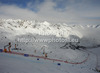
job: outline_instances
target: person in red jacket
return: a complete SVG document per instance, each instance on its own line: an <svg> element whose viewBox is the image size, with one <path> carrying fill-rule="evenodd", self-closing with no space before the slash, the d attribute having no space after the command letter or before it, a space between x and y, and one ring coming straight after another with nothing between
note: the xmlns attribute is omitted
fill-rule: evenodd
<svg viewBox="0 0 100 73"><path fill-rule="evenodd" d="M6 47L8 47L8 51L11 52L10 47L11 49L11 42L9 42L7 46L6 44L4 47L4 52L8 52L7 51Z"/></svg>

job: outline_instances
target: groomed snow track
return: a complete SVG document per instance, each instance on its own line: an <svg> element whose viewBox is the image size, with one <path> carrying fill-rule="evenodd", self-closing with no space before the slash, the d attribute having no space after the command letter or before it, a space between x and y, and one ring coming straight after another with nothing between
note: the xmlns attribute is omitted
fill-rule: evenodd
<svg viewBox="0 0 100 73"><path fill-rule="evenodd" d="M88 52L88 55L86 59L80 62L70 62L62 60L57 59L53 59L42 56L37 56L35 55L22 53L16 52L10 51L12 52L4 52L3 49L0 49L0 53L7 53L12 54L21 55L27 57L34 57L43 59L48 60L50 60L54 62L56 61L61 62L72 64L81 64L87 61L89 57L90 54Z"/></svg>

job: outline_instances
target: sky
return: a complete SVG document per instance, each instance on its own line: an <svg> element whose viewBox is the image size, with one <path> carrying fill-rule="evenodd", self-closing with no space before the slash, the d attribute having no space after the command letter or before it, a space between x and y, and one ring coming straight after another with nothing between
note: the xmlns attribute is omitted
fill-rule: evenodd
<svg viewBox="0 0 100 73"><path fill-rule="evenodd" d="M100 24L100 0L0 0L0 19L17 19L34 20L43 21L47 21L51 23L59 23L76 24Z"/></svg>

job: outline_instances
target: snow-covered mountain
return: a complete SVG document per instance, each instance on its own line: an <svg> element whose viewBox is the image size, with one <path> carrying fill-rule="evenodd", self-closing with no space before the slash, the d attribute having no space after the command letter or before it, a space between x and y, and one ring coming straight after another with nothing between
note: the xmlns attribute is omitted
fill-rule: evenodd
<svg viewBox="0 0 100 73"><path fill-rule="evenodd" d="M98 46L100 42L100 37L99 39L100 33L100 25L70 25L63 23L64 24L57 23L59 24L52 24L46 21L42 22L37 21L19 20L21 19L16 20L8 19L1 19L0 22L0 48L2 48L9 42L13 43L12 44L12 48L14 48L14 44L17 44L17 47L22 49L23 51L20 52L30 53L34 53L34 50L37 50L38 54L37 52L36 55L42 55L43 49L45 49L45 52L49 54L47 55L51 58L57 58L67 60L65 59L69 60L74 61L72 60L80 61L82 60L87 57L87 54L84 52L77 50L72 50L75 49L79 46L86 47L96 47ZM62 38L63 40L68 39L66 40L68 41L62 42ZM81 60L80 59L80 57L82 57ZM59 40L60 38L60 42ZM69 40L70 38L70 42ZM73 40L74 38L74 42Z"/></svg>
<svg viewBox="0 0 100 73"><path fill-rule="evenodd" d="M58 62L54 62L47 60L48 61L41 59L41 60L37 62L36 58L32 57L33 58L26 58L21 56L13 55L2 53L0 53L0 59L1 57L0 64L0 72L15 72L16 70L16 73L19 72L25 73L26 72L32 72L34 71L39 73L42 72L47 73L45 72L52 73L50 72L56 73L54 72L63 73L75 73L73 72L82 73L87 73L91 72L92 73L96 73L95 68L97 68L97 65L100 65L99 61L100 61L99 53L100 41L100 25L77 25L71 24L71 25L63 23L63 24L58 23L56 24L52 24L46 21L42 22L40 22L35 20L33 21L23 20L17 19L19 20L7 19L1 19L0 22L0 49L3 49L5 45L7 45L10 41L11 43L11 51L14 51L29 54L33 54L37 56L46 56L42 53L47 53L47 57L53 59L57 59L65 61L67 61L70 63L77 63L87 60L86 62L79 65L75 65L66 63L62 63L61 66L57 66L57 69L56 67L56 63ZM17 49L15 51L15 44L17 45ZM94 51L96 53L94 53L90 51ZM5 67L5 70L1 69ZM88 50L82 50L84 49L88 49ZM90 48L94 48L93 49L89 49ZM96 49L98 50L93 50ZM21 65L20 67L18 66ZM50 67L49 69L47 68ZM96 54L97 52L97 56ZM43 68L40 68L41 67Z"/></svg>

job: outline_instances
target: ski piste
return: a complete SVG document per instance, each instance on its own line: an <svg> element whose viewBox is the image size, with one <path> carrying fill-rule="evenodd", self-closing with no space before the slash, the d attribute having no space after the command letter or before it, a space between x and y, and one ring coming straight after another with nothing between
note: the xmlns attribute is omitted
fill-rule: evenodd
<svg viewBox="0 0 100 73"><path fill-rule="evenodd" d="M5 52L2 50L4 49L0 49L2 54L3 51L3 53L7 53L12 54L21 55L27 57L34 57L47 60L50 60L54 62L57 61L58 62L62 62L72 64L81 64L87 61L89 57L90 54L88 52L88 55L86 59L81 62L68 62L67 60L65 61L57 59L53 59L42 56L38 56L30 54L21 53L17 52L12 52L14 51L8 52L9 51Z"/></svg>

